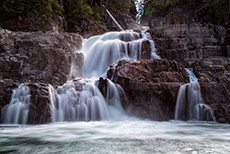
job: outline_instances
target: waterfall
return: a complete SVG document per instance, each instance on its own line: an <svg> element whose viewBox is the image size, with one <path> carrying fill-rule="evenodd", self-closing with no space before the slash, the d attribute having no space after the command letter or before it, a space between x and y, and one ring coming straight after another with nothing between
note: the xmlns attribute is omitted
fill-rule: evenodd
<svg viewBox="0 0 230 154"><path fill-rule="evenodd" d="M123 31L121 32L110 32L100 36L94 36L90 38L89 39L85 44L81 52L85 54L85 58L83 66L83 77L89 78L94 76L95 77L99 77L104 74L105 74L110 65L118 61L118 60L126 58L127 59L141 59L142 57L142 43L145 41L149 41L151 46L151 52L152 58L155 58L160 59L160 57L156 55L156 50L152 39L150 35L146 32L142 33L142 35L136 32L130 31Z"/></svg>
<svg viewBox="0 0 230 154"><path fill-rule="evenodd" d="M64 86L59 86L53 95L55 95L56 99L55 101L51 102L51 106L52 120L53 122L72 121L77 121L104 120L108 119L108 113L105 100L99 90L94 84L93 82L88 80L89 81L80 81L75 84L74 82L68 82L63 85Z"/></svg>
<svg viewBox="0 0 230 154"><path fill-rule="evenodd" d="M111 64L113 64L122 59L139 59L143 58L143 42L146 41L149 43L151 50L148 50L148 54L147 58L154 58L161 59L157 55L154 43L149 33L145 32L139 33L128 30L130 31L114 32L105 33L104 35L94 36L85 41L83 47L79 52L83 53L85 57L82 70L83 75L83 79L77 79L76 76L72 76L74 80L67 81L64 85L60 86L56 89L51 85L49 85L49 96L50 100L51 122L77 121L87 121L108 120L112 119L117 120L122 118L126 115L121 103L121 96L126 96L121 86L118 85L107 79L105 75ZM15 90L13 92L10 104L5 106L2 110L2 119L3 123L23 124L27 123L30 99L30 88L22 84Z"/></svg>
<svg viewBox="0 0 230 154"><path fill-rule="evenodd" d="M90 121L114 119L123 114L123 109L121 105L120 98L120 92L123 89L109 80L107 80L107 88L103 90L105 93L105 97L98 88L99 84L99 80L91 79L84 80L82 79L73 81L69 81L62 86L60 86L55 90L50 84L49 91L51 102L51 116L52 114L51 120L52 122L75 121Z"/></svg>
<svg viewBox="0 0 230 154"><path fill-rule="evenodd" d="M20 84L19 87L14 90L12 94L10 103L8 105L4 106L1 112L1 114L2 120L1 118L2 123L7 124L26 124L27 122L29 109L30 101L30 96L31 98L30 92L30 88L27 86L23 84Z"/></svg>
<svg viewBox="0 0 230 154"><path fill-rule="evenodd" d="M130 31L114 32L110 32L103 35L94 36L90 38L85 42L83 47L81 51L85 57L83 65L83 79L77 79L69 81L62 86L59 86L56 90L50 85L49 89L51 104L50 109L51 107L52 122L73 121L93 121L98 120L119 119L125 115L125 112L121 104L121 95L124 95L124 92L122 88L108 79L98 78L102 76L106 78L106 72L110 66L112 64L124 58L129 59L142 59L142 44L144 41L148 41L150 45L151 49L149 58L155 58L160 59L160 57L156 55L156 50L152 39L149 33L145 31L141 34L128 30Z"/></svg>
<svg viewBox="0 0 230 154"><path fill-rule="evenodd" d="M215 121L215 118L213 109L208 105L204 104L201 94L200 86L197 78L193 72L192 73L192 69L187 69L186 67L185 71L186 70L188 74L190 79L190 83L185 84L180 86L180 87L177 98L175 113L175 117L174 115L175 120L186 120L205 121Z"/></svg>
<svg viewBox="0 0 230 154"><path fill-rule="evenodd" d="M145 4L144 0L134 0L134 1L136 8L137 12L138 12L136 16L136 20L139 24L141 22L141 18L144 13L144 4Z"/></svg>

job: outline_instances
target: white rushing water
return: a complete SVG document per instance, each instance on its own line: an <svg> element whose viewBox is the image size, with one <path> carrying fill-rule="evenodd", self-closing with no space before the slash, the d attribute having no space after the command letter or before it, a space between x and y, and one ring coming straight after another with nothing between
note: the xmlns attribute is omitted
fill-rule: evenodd
<svg viewBox="0 0 230 154"><path fill-rule="evenodd" d="M107 84L107 88L103 90L107 93L104 97L98 88L98 80L94 79L90 79L84 80L80 80L75 82L71 81L68 82L63 85L58 87L55 91L50 84L49 90L51 101L51 108L52 122L75 121L84 121L107 120L113 120L121 118L126 115L125 114L121 105L120 96L120 92L122 92L122 88L120 86L113 83L109 80L106 80Z"/></svg>
<svg viewBox="0 0 230 154"><path fill-rule="evenodd" d="M210 123L172 122L158 122L132 119L128 119L120 121L107 121L87 122L65 123L52 124L21 127L0 127L0 153L24 153L43 154L50 153L73 153L86 154L93 153L98 154L105 153L112 154L116 153L127 154L141 154L145 153L168 154L230 154L230 125Z"/></svg>
<svg viewBox="0 0 230 154"><path fill-rule="evenodd" d="M110 32L100 36L94 36L90 38L89 39L84 45L83 49L80 51L85 54L85 58L83 66L83 77L88 78L95 77L99 77L106 73L106 72L110 65L118 61L119 60L126 58L127 59L142 59L142 43L145 41L149 41L151 46L151 54L152 58L160 59L160 57L156 54L156 50L154 44L154 43L149 33L145 32L143 32L141 36L138 32L129 31L124 31L120 32Z"/></svg>
<svg viewBox="0 0 230 154"><path fill-rule="evenodd" d="M8 105L4 106L1 112L2 123L9 124L26 124L27 122L29 109L30 101L30 89L29 87L24 85L25 84L20 84L19 87L14 90L12 94L10 103Z"/></svg>
<svg viewBox="0 0 230 154"><path fill-rule="evenodd" d="M217 120L215 118L213 109L208 105L204 104L204 102L202 98L200 86L198 82L198 79L192 71L192 70L187 68L186 70L188 74L190 79L190 83L185 84L180 86L180 87L177 98L175 113L175 120L187 120L206 121L213 121Z"/></svg>
<svg viewBox="0 0 230 154"><path fill-rule="evenodd" d="M144 0L134 0L135 5L136 7L137 13L136 18L136 20L139 24L141 22L141 18L144 13L144 4L145 4Z"/></svg>
<svg viewBox="0 0 230 154"><path fill-rule="evenodd" d="M152 58L161 58L156 55L156 50L152 39L149 33L145 31L141 34L131 31L124 31L120 32L110 32L100 36L94 36L85 41L83 47L81 51L85 56L83 67L83 75L84 79L77 79L74 81L69 81L62 86L60 86L55 90L50 84L49 91L51 103L51 122L76 121L84 121L107 120L117 120L122 118L126 116L121 104L120 95L124 95L123 88L107 79L106 80L106 84L102 92L99 89L99 82L98 78L102 76L106 77L106 73L110 65L116 62L121 59L125 58L130 59L142 59L142 44L144 41L148 41L150 45L151 50L149 51Z"/></svg>

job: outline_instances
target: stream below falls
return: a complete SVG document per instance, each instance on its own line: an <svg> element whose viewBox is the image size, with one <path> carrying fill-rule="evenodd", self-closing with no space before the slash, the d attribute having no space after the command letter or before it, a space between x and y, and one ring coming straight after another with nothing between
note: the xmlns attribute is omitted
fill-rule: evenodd
<svg viewBox="0 0 230 154"><path fill-rule="evenodd" d="M230 153L230 125L214 123L200 122L183 122L179 121L159 122L144 120L140 120L132 118L127 118L120 121L107 121L85 122L61 123L52 123L44 125L1 125L0 130L0 153L31 153L35 154L52 153L128 153L155 153L182 154L186 153L190 154L211 153L215 154L218 153Z"/></svg>

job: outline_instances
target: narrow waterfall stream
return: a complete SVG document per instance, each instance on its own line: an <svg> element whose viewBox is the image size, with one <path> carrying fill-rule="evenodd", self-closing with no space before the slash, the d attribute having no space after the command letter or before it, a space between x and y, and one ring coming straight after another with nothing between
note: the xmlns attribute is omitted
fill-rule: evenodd
<svg viewBox="0 0 230 154"><path fill-rule="evenodd" d="M27 124L28 116L30 101L30 88L26 86L23 84L21 84L17 89L13 90L10 103L4 107L3 108L1 114L1 121L5 124Z"/></svg>
<svg viewBox="0 0 230 154"><path fill-rule="evenodd" d="M215 118L213 109L208 105L204 104L204 102L201 95L201 91L198 79L192 71L192 70L187 68L184 70L186 70L188 74L190 79L190 83L182 85L179 90L177 98L175 113L175 120L186 120L205 121L213 121L217 120Z"/></svg>

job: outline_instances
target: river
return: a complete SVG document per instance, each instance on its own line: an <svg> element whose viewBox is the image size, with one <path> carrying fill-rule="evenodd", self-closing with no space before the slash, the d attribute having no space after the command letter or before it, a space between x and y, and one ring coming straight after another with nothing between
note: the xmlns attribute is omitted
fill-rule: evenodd
<svg viewBox="0 0 230 154"><path fill-rule="evenodd" d="M182 122L178 121L160 122L130 118L126 118L126 119L119 121L80 122L66 123L52 123L44 125L1 125L0 130L0 153L32 153L36 154L51 153L127 153L160 153L180 154L189 153L193 154L208 153L230 153L230 125L214 123L198 122Z"/></svg>

